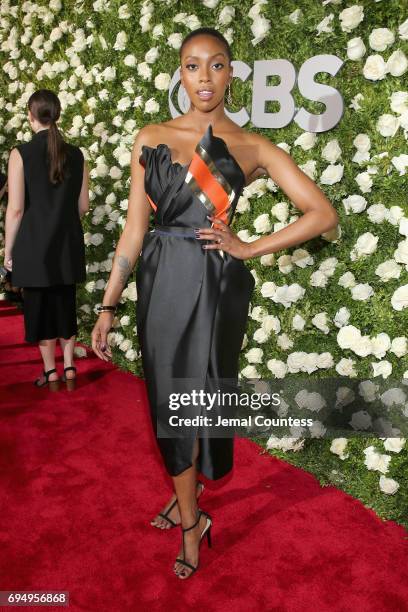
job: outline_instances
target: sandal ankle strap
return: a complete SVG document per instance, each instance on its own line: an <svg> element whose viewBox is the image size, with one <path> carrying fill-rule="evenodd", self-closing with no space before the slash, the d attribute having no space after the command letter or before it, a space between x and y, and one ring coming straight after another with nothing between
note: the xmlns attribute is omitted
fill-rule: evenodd
<svg viewBox="0 0 408 612"><path fill-rule="evenodd" d="M56 368L54 368L47 371L47 372L44 370L43 374L48 381L48 379L50 374L56 372L57 372Z"/></svg>
<svg viewBox="0 0 408 612"><path fill-rule="evenodd" d="M195 523L189 527L185 528L182 527L182 531L184 532L188 531L192 529L198 525L201 517L201 514L204 512L200 510L198 512L198 517Z"/></svg>
<svg viewBox="0 0 408 612"><path fill-rule="evenodd" d="M64 368L64 372L71 370L75 371L76 373L76 367L72 366L68 366Z"/></svg>

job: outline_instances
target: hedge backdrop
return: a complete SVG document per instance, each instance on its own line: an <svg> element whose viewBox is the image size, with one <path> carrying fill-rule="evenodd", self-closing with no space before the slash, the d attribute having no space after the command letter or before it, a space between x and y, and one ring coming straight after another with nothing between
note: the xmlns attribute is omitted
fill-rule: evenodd
<svg viewBox="0 0 408 612"><path fill-rule="evenodd" d="M234 59L245 61L251 68L256 59L286 58L299 70L304 61L318 54L332 53L345 62L335 77L319 72L315 81L332 85L342 93L345 109L341 121L330 131L317 134L306 133L293 121L281 130L258 129L249 122L244 128L260 132L287 151L299 166L321 187L339 213L339 227L328 234L284 251L246 262L256 279L247 332L240 359L241 378L281 379L308 375L322 378L336 375L365 379L408 379L408 201L407 161L408 107L407 76L408 23L405 2L364 0L355 4L334 0L308 0L268 2L202 0L185 2L120 0L12 2L1 0L0 140L2 170L6 169L11 147L32 137L25 107L30 93L41 87L53 89L59 96L64 110L59 125L67 140L82 147L91 171L91 210L84 222L89 278L79 291L80 340L89 345L90 334L109 274L114 249L125 222L130 172L130 150L139 127L169 119L167 86L178 64L178 47L187 32L203 25L217 27L230 41ZM316 429L314 440L292 439L260 441L269 451L314 472L323 484L334 484L358 497L380 515L408 524L408 450L404 438L324 440ZM271 179L261 178L244 189L232 227L245 240L253 240L293 222L300 213ZM135 323L137 297L133 274L124 292L111 341L114 345L114 361L123 368L142 375ZM245 83L233 82L231 112L245 106L250 113L252 93L250 78ZM294 89L295 105L318 115L325 106L305 99ZM269 113L278 110L277 103L267 103ZM399 408L408 416L407 397ZM3 245L4 215L1 228Z"/></svg>

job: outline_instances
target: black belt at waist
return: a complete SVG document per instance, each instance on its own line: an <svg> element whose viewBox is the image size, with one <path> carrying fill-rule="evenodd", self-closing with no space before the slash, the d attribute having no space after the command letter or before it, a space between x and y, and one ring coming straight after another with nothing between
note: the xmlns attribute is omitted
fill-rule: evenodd
<svg viewBox="0 0 408 612"><path fill-rule="evenodd" d="M182 238L196 238L195 231L194 233L194 228L181 226L164 226L156 224L150 233L155 233L163 235L169 235Z"/></svg>

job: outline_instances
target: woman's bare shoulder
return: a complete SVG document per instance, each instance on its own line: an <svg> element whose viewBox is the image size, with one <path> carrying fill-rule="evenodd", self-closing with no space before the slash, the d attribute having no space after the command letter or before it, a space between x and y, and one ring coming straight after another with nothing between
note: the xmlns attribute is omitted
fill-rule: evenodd
<svg viewBox="0 0 408 612"><path fill-rule="evenodd" d="M154 147L160 142L163 132L163 124L159 123L151 123L139 129L136 135L135 140L135 147L139 148L144 145Z"/></svg>

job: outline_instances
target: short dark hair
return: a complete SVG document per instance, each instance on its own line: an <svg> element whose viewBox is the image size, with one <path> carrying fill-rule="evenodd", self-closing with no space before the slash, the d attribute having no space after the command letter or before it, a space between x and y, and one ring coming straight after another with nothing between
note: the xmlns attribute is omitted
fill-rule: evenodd
<svg viewBox="0 0 408 612"><path fill-rule="evenodd" d="M227 40L223 35L223 34L214 28L210 27L201 27L194 30L187 34L183 40L179 50L179 55L181 60L182 51L186 43L190 41L194 37L200 35L207 35L212 36L220 41L224 46L226 50L230 64L232 60L232 54L230 46Z"/></svg>

